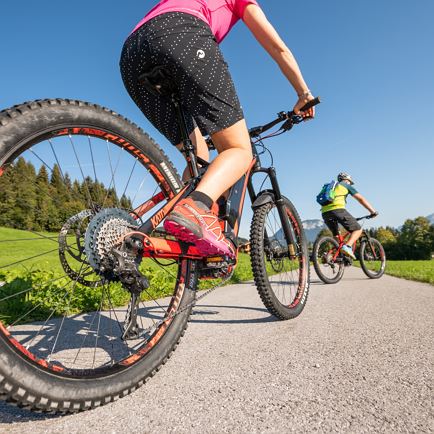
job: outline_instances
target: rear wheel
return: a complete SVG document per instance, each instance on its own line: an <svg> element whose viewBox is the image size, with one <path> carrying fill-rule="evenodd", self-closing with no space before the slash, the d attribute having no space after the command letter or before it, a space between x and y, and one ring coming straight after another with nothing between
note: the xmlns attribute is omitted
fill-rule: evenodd
<svg viewBox="0 0 434 434"><path fill-rule="evenodd" d="M341 254L336 255L339 245L335 239L331 237L321 237L315 241L313 248L312 257L314 267L317 275L324 283L329 284L337 283L342 278L344 271L344 259Z"/></svg>
<svg viewBox="0 0 434 434"><path fill-rule="evenodd" d="M47 411L71 412L93 408L124 396L137 388L167 360L185 330L195 296L197 281L196 263L187 259L176 264L136 257L138 269L151 283L135 294L115 272L113 252L123 235L139 227L142 221L163 206L181 187L180 177L158 145L136 126L110 110L84 102L65 100L45 100L28 103L0 112L0 397L32 409Z"/></svg>
<svg viewBox="0 0 434 434"><path fill-rule="evenodd" d="M370 240L362 240L360 248L360 264L365 274L370 278L375 279L380 278L384 274L386 265L386 256L383 247L379 241L373 238L368 239Z"/></svg>
<svg viewBox="0 0 434 434"><path fill-rule="evenodd" d="M285 238L279 214L275 204L271 201L255 209L251 227L251 261L254 278L257 289L262 301L271 314L282 320L286 320L297 317L302 311L307 299L309 287L309 268L307 244L301 221L295 208L289 200L284 198L286 216L295 244L289 246Z"/></svg>

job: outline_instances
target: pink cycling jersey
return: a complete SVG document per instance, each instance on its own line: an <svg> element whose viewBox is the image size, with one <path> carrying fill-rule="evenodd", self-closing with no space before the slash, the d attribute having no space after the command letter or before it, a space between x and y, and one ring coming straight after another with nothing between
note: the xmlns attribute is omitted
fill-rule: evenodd
<svg viewBox="0 0 434 434"><path fill-rule="evenodd" d="M137 25L133 31L137 29L146 22L155 17L164 13L173 12L182 12L190 14L206 22L210 27L218 43L222 41L239 19L243 19L244 10L248 4L253 4L258 5L257 0L161 0Z"/></svg>

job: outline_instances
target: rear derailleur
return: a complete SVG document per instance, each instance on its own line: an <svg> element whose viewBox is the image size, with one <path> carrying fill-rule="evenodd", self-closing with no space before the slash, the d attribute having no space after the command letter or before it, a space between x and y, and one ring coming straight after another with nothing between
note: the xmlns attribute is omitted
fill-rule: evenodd
<svg viewBox="0 0 434 434"><path fill-rule="evenodd" d="M124 288L130 292L131 296L126 315L123 327L123 331L122 340L128 340L137 339L140 335L140 329L137 323L138 308L140 301L140 296L142 292L149 288L149 281L138 269L143 252L143 241L135 237L126 237L123 241L121 246L112 248L111 252L115 265L112 270L114 277L121 282Z"/></svg>

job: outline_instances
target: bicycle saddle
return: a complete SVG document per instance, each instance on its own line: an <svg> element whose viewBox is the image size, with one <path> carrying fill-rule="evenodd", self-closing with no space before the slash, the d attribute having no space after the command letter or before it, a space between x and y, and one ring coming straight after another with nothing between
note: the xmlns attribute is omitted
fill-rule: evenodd
<svg viewBox="0 0 434 434"><path fill-rule="evenodd" d="M164 65L158 65L147 71L143 72L138 78L138 82L145 87L154 94L167 96L171 96L177 92L177 88L172 75L169 69Z"/></svg>

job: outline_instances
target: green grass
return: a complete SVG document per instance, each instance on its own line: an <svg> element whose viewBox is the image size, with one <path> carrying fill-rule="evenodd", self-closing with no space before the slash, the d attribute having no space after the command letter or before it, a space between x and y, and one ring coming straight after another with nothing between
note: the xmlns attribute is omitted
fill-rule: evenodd
<svg viewBox="0 0 434 434"><path fill-rule="evenodd" d="M101 287L91 287L75 283L65 275L58 253L58 234L40 232L36 233L0 227L0 282L4 282L0 289L0 311L0 319L7 324L25 315L27 321L44 319L50 314L58 315L78 313L100 309L100 304L103 297ZM142 293L142 299L149 300L171 295L174 289L177 272L177 264L162 267L151 259L143 259L139 270L147 276L151 287ZM238 283L254 279L249 255L241 253L238 258L238 264L232 277L226 284ZM119 283L112 283L109 287L111 302L114 306L127 305L129 298L129 293L123 289ZM295 265L284 262L286 268L273 270L267 262L267 271L269 275L287 271ZM198 289L207 289L216 285L219 280L200 280ZM77 272L82 270L83 264L68 255L67 262ZM86 279L91 281L100 280L96 274L92 273ZM110 305L106 299L101 307L107 310ZM68 236L71 240L70 245L75 246L75 238Z"/></svg>
<svg viewBox="0 0 434 434"><path fill-rule="evenodd" d="M21 265L12 265L13 268L23 268L23 264L28 269L36 268L50 270L56 270L61 271L61 267L58 254L57 234L43 232L33 233L25 231L0 227L0 271L1 268L19 261L25 258L30 258L45 252L50 252L45 255L34 258L27 261ZM43 237L49 237L49 239Z"/></svg>
<svg viewBox="0 0 434 434"><path fill-rule="evenodd" d="M386 266L386 274L406 279L429 283L434 286L434 260L426 260L424 261L387 261Z"/></svg>
<svg viewBox="0 0 434 434"><path fill-rule="evenodd" d="M70 314L99 309L103 292L100 287L90 287L73 283L65 274L59 259L57 238L59 234L42 232L36 233L1 227L0 232L0 283L0 301L0 320L6 323L10 323L23 316L29 321L45 319L50 315L63 315L66 310ZM143 259L140 269L149 279L150 288L142 293L142 298L146 300L164 297L173 294L177 272L177 264L162 267L151 259ZM239 265L229 283L236 283L254 278L252 277L249 255L241 254L239 258ZM109 285L110 302L115 306L127 305L129 298L129 293L123 289L118 282ZM215 285L219 281L213 280L200 281L199 289L206 289ZM68 263L75 271L80 271L82 264L68 256ZM110 308L106 295L102 309ZM94 274L86 278L90 280L99 280L98 276ZM161 263L172 262L161 260Z"/></svg>

